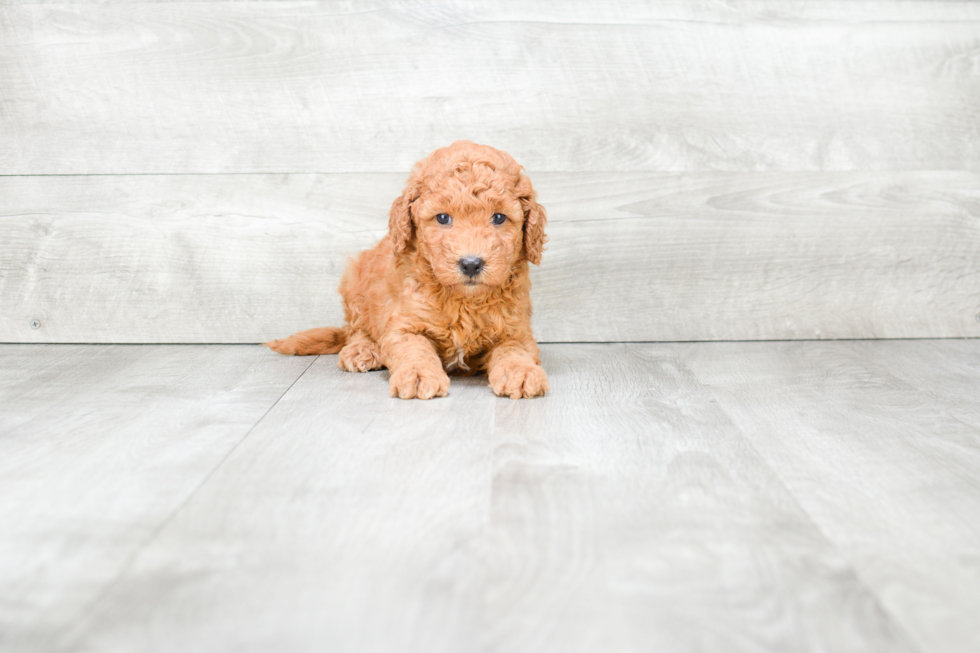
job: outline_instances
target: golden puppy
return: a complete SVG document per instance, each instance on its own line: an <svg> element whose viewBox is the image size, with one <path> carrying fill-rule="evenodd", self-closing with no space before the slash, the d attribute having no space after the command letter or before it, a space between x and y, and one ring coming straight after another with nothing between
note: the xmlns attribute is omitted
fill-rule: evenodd
<svg viewBox="0 0 980 653"><path fill-rule="evenodd" d="M450 383L447 373L471 374L486 370L494 393L515 398L542 396L549 388L531 328L529 263L539 264L545 240L546 213L524 171L511 156L492 147L461 141L437 150L414 166L405 189L390 209L388 237L350 261L340 284L346 320L344 328L325 327L305 331L265 344L279 353L299 355L340 353L338 366L350 372L389 368L391 396L425 399L447 395Z"/></svg>

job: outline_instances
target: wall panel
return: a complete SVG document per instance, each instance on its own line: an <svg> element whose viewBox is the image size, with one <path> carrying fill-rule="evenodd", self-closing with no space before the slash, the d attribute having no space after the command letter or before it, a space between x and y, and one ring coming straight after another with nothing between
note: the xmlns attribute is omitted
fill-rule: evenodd
<svg viewBox="0 0 980 653"><path fill-rule="evenodd" d="M512 152L530 169L548 171L975 169L980 158L980 5L968 2L835 2L823 8L804 2L695 3L561 2L523 0L507 2L298 2L17 4L0 7L0 64L0 174L306 172L402 172L428 151L459 138L487 142Z"/></svg>
<svg viewBox="0 0 980 653"><path fill-rule="evenodd" d="M550 216L550 242L541 267L534 271L535 329L544 341L689 340L912 337L966 337L980 335L978 269L980 258L980 178L972 172L661 173L544 173L531 175ZM388 208L405 178L400 174L195 175L0 177L0 227L7 238L0 252L0 342L258 342L314 326L342 322L337 286L347 258L385 235Z"/></svg>

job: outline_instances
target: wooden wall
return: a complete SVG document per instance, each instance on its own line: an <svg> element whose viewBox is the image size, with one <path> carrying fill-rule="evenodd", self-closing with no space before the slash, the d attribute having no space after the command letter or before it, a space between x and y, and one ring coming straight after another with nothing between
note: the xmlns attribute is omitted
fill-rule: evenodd
<svg viewBox="0 0 980 653"><path fill-rule="evenodd" d="M980 324L980 3L923 1L569 2L310 2L0 3L0 342L256 342L342 319L336 287L347 256L383 235L388 207L415 159L462 137L507 149L526 167L549 211L551 244L535 280L536 333L544 341L685 340L979 336Z"/></svg>

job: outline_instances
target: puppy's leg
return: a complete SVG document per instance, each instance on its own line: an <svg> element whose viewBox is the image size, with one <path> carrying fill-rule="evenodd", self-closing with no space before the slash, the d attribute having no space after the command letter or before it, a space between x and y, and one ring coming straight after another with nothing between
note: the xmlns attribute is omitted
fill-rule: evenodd
<svg viewBox="0 0 980 653"><path fill-rule="evenodd" d="M363 331L356 331L349 337L347 345L340 351L338 367L349 372L364 372L383 368L380 349L376 343Z"/></svg>
<svg viewBox="0 0 980 653"><path fill-rule="evenodd" d="M394 333L386 336L382 342L383 359L390 372L389 390L391 397L428 399L438 396L447 396L449 389L449 377L443 369L440 359L432 342L426 337L416 334Z"/></svg>
<svg viewBox="0 0 980 653"><path fill-rule="evenodd" d="M487 365L489 380L494 393L499 396L508 396L512 399L529 398L544 395L549 389L548 378L540 363L538 348L533 339L528 338L523 340L512 340L501 343L492 350L488 358Z"/></svg>

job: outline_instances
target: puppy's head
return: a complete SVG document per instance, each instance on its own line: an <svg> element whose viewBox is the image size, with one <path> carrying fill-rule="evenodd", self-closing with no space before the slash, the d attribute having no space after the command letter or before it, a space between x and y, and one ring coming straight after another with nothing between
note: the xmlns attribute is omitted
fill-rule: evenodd
<svg viewBox="0 0 980 653"><path fill-rule="evenodd" d="M396 256L413 250L425 261L439 284L463 295L479 295L507 283L515 270L526 260L539 265L545 241L546 211L536 201L536 194L526 174L510 155L494 148L459 140L449 147L438 149L414 166L403 194L393 203L389 218L390 237Z"/></svg>

